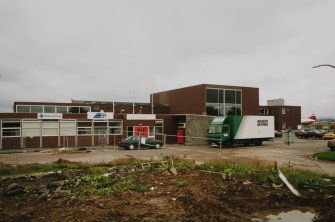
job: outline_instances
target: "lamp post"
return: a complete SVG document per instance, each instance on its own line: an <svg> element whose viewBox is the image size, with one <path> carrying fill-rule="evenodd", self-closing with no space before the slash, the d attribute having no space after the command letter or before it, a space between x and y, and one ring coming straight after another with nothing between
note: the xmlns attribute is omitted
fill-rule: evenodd
<svg viewBox="0 0 335 222"><path fill-rule="evenodd" d="M315 66L311 67L313 68L318 68L323 66L327 66L335 69L335 66L333 65L326 64L323 64Z"/></svg>

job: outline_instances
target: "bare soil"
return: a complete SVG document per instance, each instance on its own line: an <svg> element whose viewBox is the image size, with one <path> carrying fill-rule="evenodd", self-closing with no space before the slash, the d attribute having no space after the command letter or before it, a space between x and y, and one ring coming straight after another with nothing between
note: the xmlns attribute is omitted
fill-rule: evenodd
<svg viewBox="0 0 335 222"><path fill-rule="evenodd" d="M91 174L90 170L71 170L39 176L28 176L0 179L0 221L250 221L257 217L258 212L270 210L285 210L305 208L312 209L316 215L315 221L332 221L335 217L335 187L326 187L322 191L309 189L299 190L304 197L296 197L284 186L276 187L264 180L250 177L244 179L224 178L219 174L213 174L201 171L186 169L178 169L178 175L174 175L163 168L153 168L143 170L140 166L116 167L109 169L108 177L114 178L107 187L123 180L131 179L147 189L143 192L139 192L128 190L122 192L105 194L88 193L79 186L70 183Z"/></svg>

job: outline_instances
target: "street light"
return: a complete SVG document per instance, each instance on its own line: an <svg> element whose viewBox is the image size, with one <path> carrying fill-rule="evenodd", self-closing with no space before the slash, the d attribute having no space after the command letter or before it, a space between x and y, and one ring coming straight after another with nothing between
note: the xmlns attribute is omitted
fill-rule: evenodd
<svg viewBox="0 0 335 222"><path fill-rule="evenodd" d="M313 66L313 68L317 68L323 66L327 66L331 67L335 69L335 66L327 64L320 64L322 65Z"/></svg>

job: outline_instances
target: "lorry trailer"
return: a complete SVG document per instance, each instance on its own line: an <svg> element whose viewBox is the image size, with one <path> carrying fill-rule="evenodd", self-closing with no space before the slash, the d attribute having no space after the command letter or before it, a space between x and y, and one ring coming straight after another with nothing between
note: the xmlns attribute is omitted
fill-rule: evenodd
<svg viewBox="0 0 335 222"><path fill-rule="evenodd" d="M274 124L274 116L221 116L219 117L215 117L209 127L208 134L208 143L214 146L222 146L247 145L253 144L254 145L262 145L263 141L268 141L273 140L275 135Z"/></svg>

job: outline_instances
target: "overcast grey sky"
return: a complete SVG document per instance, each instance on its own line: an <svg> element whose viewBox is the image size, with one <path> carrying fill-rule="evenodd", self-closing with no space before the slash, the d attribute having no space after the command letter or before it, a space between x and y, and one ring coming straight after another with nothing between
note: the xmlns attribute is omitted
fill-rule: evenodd
<svg viewBox="0 0 335 222"><path fill-rule="evenodd" d="M335 65L335 0L252 0L160 0L116 0L0 0L0 79L0 112L12 112L13 101L35 101L68 102L72 99L149 102L150 93L204 83L256 87L260 88L260 104L265 105L267 99L284 98L287 105L301 105L303 117L314 113L318 116L335 116L335 92L334 88L335 70L329 67L312 68L312 66L326 63Z"/></svg>

